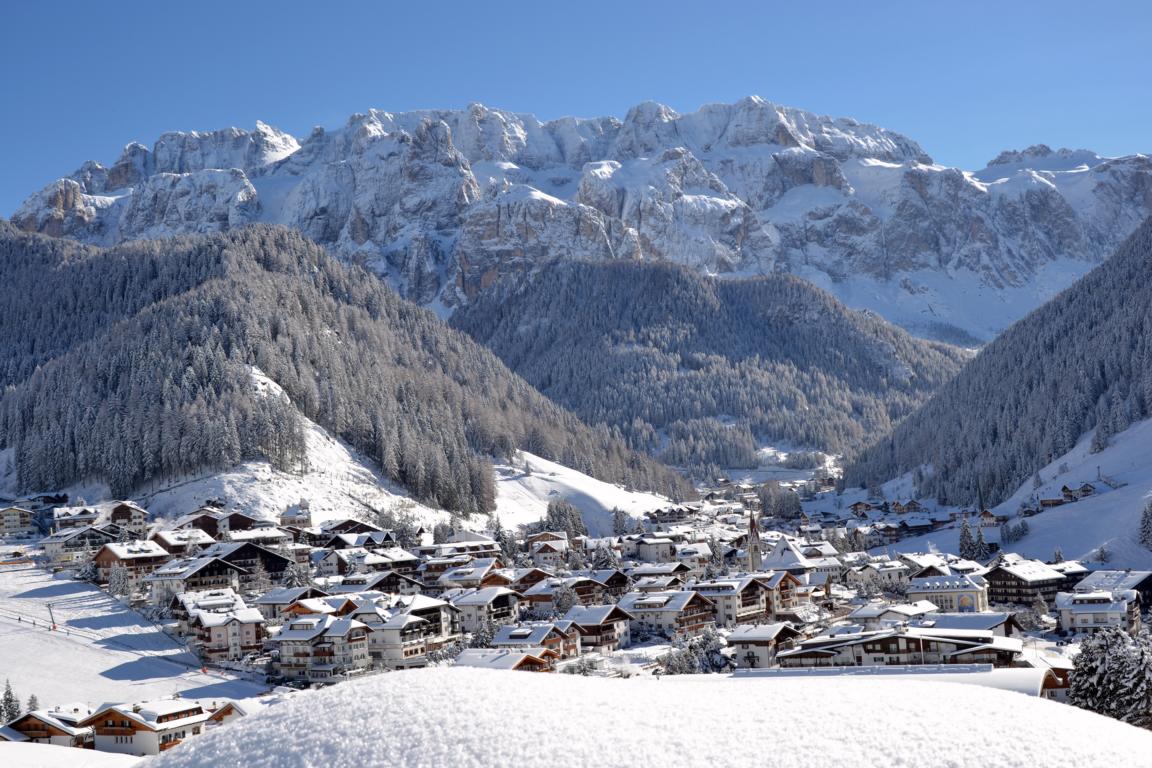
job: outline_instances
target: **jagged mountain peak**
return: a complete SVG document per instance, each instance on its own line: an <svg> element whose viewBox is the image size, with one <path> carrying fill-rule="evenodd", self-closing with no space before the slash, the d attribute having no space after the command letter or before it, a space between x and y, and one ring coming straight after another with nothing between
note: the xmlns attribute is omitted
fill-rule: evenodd
<svg viewBox="0 0 1152 768"><path fill-rule="evenodd" d="M871 309L919 334L976 344L985 341L1104 258L1152 209L1152 163L1140 155L1110 160L1083 150L1052 150L1041 145L1000 155L988 168L972 173L936 165L916 142L901 134L848 118L833 118L751 97L681 113L657 102L643 102L621 118L563 118L543 122L531 115L473 103L461 109L357 112L342 127L296 139L260 122L255 129L163 134L151 147L132 143L110 169L93 162L30 197L12 218L18 227L104 246L136 238L223 231L261 221L293 226L344 258L371 266L410 299L450 309L467 302L499 275L529 274L552 259L667 259L714 274L794 273L817 283L857 309Z"/></svg>

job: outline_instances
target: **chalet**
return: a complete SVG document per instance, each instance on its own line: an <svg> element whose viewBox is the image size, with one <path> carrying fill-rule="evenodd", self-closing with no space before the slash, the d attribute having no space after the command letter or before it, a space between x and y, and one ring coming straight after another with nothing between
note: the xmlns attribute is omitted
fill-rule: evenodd
<svg viewBox="0 0 1152 768"><path fill-rule="evenodd" d="M1075 560L1070 560L1054 563L1048 563L1049 567L1063 575L1064 579L1060 589L1062 591L1072 591L1076 590L1077 586L1090 572L1083 564Z"/></svg>
<svg viewBox="0 0 1152 768"><path fill-rule="evenodd" d="M10 506L0 510L0 537L21 538L35 536L39 531L33 512L21 507Z"/></svg>
<svg viewBox="0 0 1152 768"><path fill-rule="evenodd" d="M587 576L602 585L602 589L605 595L617 598L630 590L632 586L632 580L620 569L593 569L583 571L573 572L572 576Z"/></svg>
<svg viewBox="0 0 1152 768"><path fill-rule="evenodd" d="M739 626L733 630L728 639L729 647L734 649L734 660L738 668L768 668L776 665L776 655L779 650L788 649L801 634L788 623L774 623L770 624Z"/></svg>
<svg viewBox="0 0 1152 768"><path fill-rule="evenodd" d="M307 528L312 526L312 518L310 504L307 500L302 499L298 504L288 506L279 514L278 521L281 526L286 528L291 527L300 529Z"/></svg>
<svg viewBox="0 0 1152 768"><path fill-rule="evenodd" d="M684 580L690 577L692 573L690 568L682 563L668 563L646 564L637 566L626 572L630 578L636 581L650 577L673 577Z"/></svg>
<svg viewBox="0 0 1152 768"><path fill-rule="evenodd" d="M849 506L849 510L857 517L861 517L865 516L874 509L873 505L864 501L858 501Z"/></svg>
<svg viewBox="0 0 1152 768"><path fill-rule="evenodd" d="M740 577L719 579L695 584L690 589L709 599L715 606L716 622L718 626L729 628L742 624L754 624L767 622L779 612L795 610L795 588L800 586L799 580L786 572L774 573L745 575Z"/></svg>
<svg viewBox="0 0 1152 768"><path fill-rule="evenodd" d="M983 509L978 515L977 519L979 527L987 528L998 527L1010 521L1010 516L1005 513L995 513L987 509Z"/></svg>
<svg viewBox="0 0 1152 768"><path fill-rule="evenodd" d="M637 555L640 560L651 563L662 563L671 561L675 559L676 544L671 538L652 536L644 536L637 544Z"/></svg>
<svg viewBox="0 0 1152 768"><path fill-rule="evenodd" d="M89 715L88 710L78 706L47 710L39 709L27 713L8 723L6 727L18 733L28 742L86 749L92 749L94 737L92 728L80 724Z"/></svg>
<svg viewBox="0 0 1152 768"><path fill-rule="evenodd" d="M608 604L591 606L573 606L563 617L565 621L572 622L580 634L580 645L583 650L604 653L628 647L631 643L630 623L636 618L617 605Z"/></svg>
<svg viewBox="0 0 1152 768"><path fill-rule="evenodd" d="M530 535L525 538L524 543L525 549L529 550L536 544L544 542L562 542L567 543L568 539L567 533L563 531L542 531Z"/></svg>
<svg viewBox="0 0 1152 768"><path fill-rule="evenodd" d="M583 576L571 576L567 577L553 577L539 581L522 593L523 602L533 611L546 613L556 609L555 594L564 589L571 590L577 603L581 605L592 605L602 603L605 593L602 584L589 577Z"/></svg>
<svg viewBox="0 0 1152 768"><path fill-rule="evenodd" d="M234 543L245 542L251 542L267 548L279 549L294 543L293 535L289 532L271 525L259 525L248 530L232 531L222 534L222 538Z"/></svg>
<svg viewBox="0 0 1152 768"><path fill-rule="evenodd" d="M358 614L356 618L368 627L368 652L374 666L393 670L419 668L428 665L427 620L408 613L395 613L386 609L380 609L374 612Z"/></svg>
<svg viewBox="0 0 1152 768"><path fill-rule="evenodd" d="M559 541L546 540L534 543L530 547L530 554L534 565L540 568L549 569L556 569L564 564L569 543L565 540Z"/></svg>
<svg viewBox="0 0 1152 768"><path fill-rule="evenodd" d="M806 581L806 576L816 570L816 564L803 554L796 540L788 537L781 537L776 543L771 552L764 558L763 565L765 569L777 571L786 571Z"/></svg>
<svg viewBox="0 0 1152 768"><path fill-rule="evenodd" d="M331 583L327 589L335 593L374 591L393 594L408 595L422 594L423 586L421 582L407 575L393 571L372 571L365 573L357 573L346 576L339 584Z"/></svg>
<svg viewBox="0 0 1152 768"><path fill-rule="evenodd" d="M1100 590L1068 593L1059 591L1055 597L1054 608L1058 618L1059 629L1066 633L1093 633L1107 627L1116 627L1134 636L1139 633L1141 627L1140 596L1135 590L1111 591Z"/></svg>
<svg viewBox="0 0 1152 768"><path fill-rule="evenodd" d="M218 589L183 593L174 595L168 605L169 611L173 619L177 620L180 633L188 633L188 622L193 614L197 612L229 613L247 608L243 599L232 589Z"/></svg>
<svg viewBox="0 0 1152 768"><path fill-rule="evenodd" d="M915 515L924 511L924 507L914 498L905 503L898 500L894 501L891 505L891 511L899 516L904 514Z"/></svg>
<svg viewBox="0 0 1152 768"><path fill-rule="evenodd" d="M397 543L395 537L391 531L372 531L359 533L343 533L333 534L329 540L322 546L326 549L334 550L351 549L377 549L394 547Z"/></svg>
<svg viewBox="0 0 1152 768"><path fill-rule="evenodd" d="M995 635L990 632L967 630L942 631L915 627L899 627L875 631L851 631L837 632L797 641L794 647L776 653L780 665L788 668L944 664L990 664L996 667L1012 667L1023 651L1023 640Z"/></svg>
<svg viewBox="0 0 1152 768"><path fill-rule="evenodd" d="M488 586L490 582L499 577L498 570L502 567L500 562L495 558L477 558L464 565L447 570L437 578L437 584L441 589L462 588L478 588L482 586Z"/></svg>
<svg viewBox="0 0 1152 768"><path fill-rule="evenodd" d="M886 591L891 591L908 584L910 567L900 560L878 560L849 570L846 575L846 580L849 585L858 588L873 583Z"/></svg>
<svg viewBox="0 0 1152 768"><path fill-rule="evenodd" d="M120 528L129 530L134 534L141 537L146 533L148 526L148 512L138 505L130 501L123 501L115 504L109 514L109 521Z"/></svg>
<svg viewBox="0 0 1152 768"><path fill-rule="evenodd" d="M633 636L639 633L662 635L671 639L695 637L707 629L715 626L715 610L712 601L696 592L690 591L673 592L631 592L622 596L618 604L620 608L632 616L631 629Z"/></svg>
<svg viewBox="0 0 1152 768"><path fill-rule="evenodd" d="M452 569L465 566L473 560L472 555L462 554L448 557L435 557L427 559L421 563L417 570L418 575L424 585L431 588L437 587L439 577L444 573Z"/></svg>
<svg viewBox="0 0 1152 768"><path fill-rule="evenodd" d="M94 728L94 748L99 751L142 756L159 754L178 745L188 739L202 734L208 714L197 702L189 700L173 699L129 705L104 706L81 722L79 726Z"/></svg>
<svg viewBox="0 0 1152 768"><path fill-rule="evenodd" d="M178 529L157 531L148 539L158 544L170 554L176 557L186 556L190 547L194 552L216 543L214 539L203 530L192 528L190 529Z"/></svg>
<svg viewBox="0 0 1152 768"><path fill-rule="evenodd" d="M194 528L202 530L215 539L220 539L225 532L233 533L250 530L257 527L263 521L259 518L237 511L229 511L216 507L206 506L188 515L183 516L175 521L174 528Z"/></svg>
<svg viewBox="0 0 1152 768"><path fill-rule="evenodd" d="M1065 581L1065 575L1042 562L1009 556L1002 559L983 575L988 587L988 601L994 604L1007 604L1028 605L1033 603L1038 593L1050 606L1057 592L1062 588Z"/></svg>
<svg viewBox="0 0 1152 768"><path fill-rule="evenodd" d="M647 576L636 579L631 588L631 591L647 592L678 591L682 589L685 584L685 579L679 576L672 575L670 576Z"/></svg>
<svg viewBox="0 0 1152 768"><path fill-rule="evenodd" d="M1096 487L1090 483L1085 482L1078 486L1072 487L1065 485L1061 487L1061 497L1064 502L1074 502L1086 497L1093 495L1096 491Z"/></svg>
<svg viewBox="0 0 1152 768"><path fill-rule="evenodd" d="M383 532L383 528L374 524L363 521L350 518L342 518L338 519L331 519L320 524L320 529L329 534L346 533L358 533Z"/></svg>
<svg viewBox="0 0 1152 768"><path fill-rule="evenodd" d="M155 605L165 605L170 602L173 596L184 592L223 589L239 589L241 578L248 576L247 572L237 566L216 557L203 556L189 559L174 560L157 568L143 578L143 583L150 587L150 602Z"/></svg>
<svg viewBox="0 0 1152 768"><path fill-rule="evenodd" d="M317 550L318 558L313 562L318 576L343 576L349 574L389 570L390 561L386 558L382 557L362 548L352 548L323 551Z"/></svg>
<svg viewBox="0 0 1152 768"><path fill-rule="evenodd" d="M96 525L99 519L98 511L89 507L78 507L61 506L52 508L44 517L45 528L51 533L69 529Z"/></svg>
<svg viewBox="0 0 1152 768"><path fill-rule="evenodd" d="M457 656L454 662L454 666L534 672L553 672L553 652L542 649L466 649Z"/></svg>
<svg viewBox="0 0 1152 768"><path fill-rule="evenodd" d="M201 550L200 557L216 557L240 568L243 572L240 576L240 586L243 591L251 588L261 567L269 580L277 584L283 579L284 573L294 561L288 556L251 542L233 542L223 541Z"/></svg>
<svg viewBox="0 0 1152 768"><path fill-rule="evenodd" d="M109 542L99 549L93 559L97 568L97 579L106 583L113 568L118 566L126 569L130 585L135 588L143 578L166 563L170 556L164 549L154 542L149 541Z"/></svg>
<svg viewBox="0 0 1152 768"><path fill-rule="evenodd" d="M579 656L581 650L581 633L573 622L564 620L553 622L540 622L517 625L506 625L499 628L490 642L490 647L513 649L545 648L557 652L558 658L563 659Z"/></svg>
<svg viewBox="0 0 1152 768"><path fill-rule="evenodd" d="M251 605L259 610L264 617L267 623L280 623L283 619L283 612L291 605L302 600L328 596L328 593L314 587L282 587L273 589L250 601Z"/></svg>
<svg viewBox="0 0 1152 768"><path fill-rule="evenodd" d="M103 546L116 540L116 536L108 530L90 526L74 528L65 528L41 540L45 555L54 566L64 567L75 564L80 565L91 560Z"/></svg>
<svg viewBox="0 0 1152 768"><path fill-rule="evenodd" d="M465 632L475 632L488 622L498 625L515 623L519 616L519 595L510 589L502 587L487 587L479 589L454 590L445 593L444 597L450 601L452 605L459 609L462 626Z"/></svg>
<svg viewBox="0 0 1152 768"><path fill-rule="evenodd" d="M246 705L236 701L227 701L222 704L212 711L205 725L206 729L211 729L217 726L226 724L240 718L248 716L250 713Z"/></svg>
<svg viewBox="0 0 1152 768"><path fill-rule="evenodd" d="M238 661L251 654L259 653L263 648L266 635L264 618L257 608L245 608L224 613L194 610L188 623L193 636L189 644L203 659L213 662L228 661Z"/></svg>
<svg viewBox="0 0 1152 768"><path fill-rule="evenodd" d="M965 575L950 575L918 578L911 579L906 591L906 598L913 603L922 600L929 601L943 611L964 613L985 611L989 610L988 587L982 578Z"/></svg>
<svg viewBox="0 0 1152 768"><path fill-rule="evenodd" d="M882 601L872 601L856 608L846 617L849 621L861 626L866 630L881 630L930 617L938 611L937 606L927 601L919 601L915 603L892 604Z"/></svg>
<svg viewBox="0 0 1152 768"><path fill-rule="evenodd" d="M280 631L270 638L270 643L278 650L277 668L284 677L321 682L332 682L361 673L372 665L368 650L368 627L358 620L327 615L309 615L295 618L284 624Z"/></svg>
<svg viewBox="0 0 1152 768"><path fill-rule="evenodd" d="M1042 498L1039 503L1042 509L1050 508L1060 506L1066 503L1064 498Z"/></svg>
<svg viewBox="0 0 1152 768"><path fill-rule="evenodd" d="M406 613L424 619L427 623L421 626L420 630L424 637L428 651L433 651L461 639L461 610L445 600L423 595L398 597L391 609L396 613Z"/></svg>
<svg viewBox="0 0 1152 768"><path fill-rule="evenodd" d="M711 560L712 554L711 546L706 543L677 544L672 559L682 563L689 567L693 573L699 575L703 573Z"/></svg>

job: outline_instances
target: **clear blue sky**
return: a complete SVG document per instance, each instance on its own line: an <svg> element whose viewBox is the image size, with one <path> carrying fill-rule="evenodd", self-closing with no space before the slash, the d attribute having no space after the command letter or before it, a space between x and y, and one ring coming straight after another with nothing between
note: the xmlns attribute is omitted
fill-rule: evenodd
<svg viewBox="0 0 1152 768"><path fill-rule="evenodd" d="M424 107L458 107L476 101L541 117L623 115L631 105L652 98L682 111L755 93L781 104L873 122L910 135L940 162L978 168L1002 149L1038 143L1091 148L1105 154L1152 152L1152 3L1000 0L996 2L713 2L575 2L274 2L31 2L7 5L0 26L0 69L4 80L0 125L0 215L9 216L26 194L75 169L85 158L111 163L131 139L150 144L163 130L251 127L258 118L301 136L314 125L340 126L349 114L372 106L396 111Z"/></svg>

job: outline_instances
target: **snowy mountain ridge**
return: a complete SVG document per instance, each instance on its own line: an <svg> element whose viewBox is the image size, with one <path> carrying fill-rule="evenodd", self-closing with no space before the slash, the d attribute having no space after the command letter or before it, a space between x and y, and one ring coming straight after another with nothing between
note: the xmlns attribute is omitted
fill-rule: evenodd
<svg viewBox="0 0 1152 768"><path fill-rule="evenodd" d="M133 142L110 168L93 161L28 198L12 220L20 228L105 246L130 239L222 231L258 221L293 226L347 259L371 265L411 299L447 311L468 301L502 275L527 275L551 259L664 258L717 274L795 273L823 286L853 308L868 308L920 334L967 342L987 340L1100 261L1152 211L1152 161L1142 155L1108 159L1083 150L1052 150L1042 145L1003 154L976 173L935 164L916 142L893 131L843 118L835 119L749 97L734 104L713 104L683 115L652 101L632 108L625 117L548 120L473 104L466 109L355 113L338 131L317 130L300 140L259 122L255 129L163 134L150 149Z"/></svg>

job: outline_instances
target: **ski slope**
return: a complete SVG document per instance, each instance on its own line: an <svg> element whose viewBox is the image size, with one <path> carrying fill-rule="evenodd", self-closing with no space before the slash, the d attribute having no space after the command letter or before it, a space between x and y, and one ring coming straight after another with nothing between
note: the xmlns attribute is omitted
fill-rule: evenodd
<svg viewBox="0 0 1152 768"><path fill-rule="evenodd" d="M35 693L42 707L82 702L92 707L108 702L128 702L167 697L179 692L183 698L208 699L255 697L266 687L219 673L202 673L194 656L148 621L91 584L60 576L56 577L40 569L21 565L0 567L0 678L7 678L22 702ZM56 620L57 631L50 631L49 604Z"/></svg>

